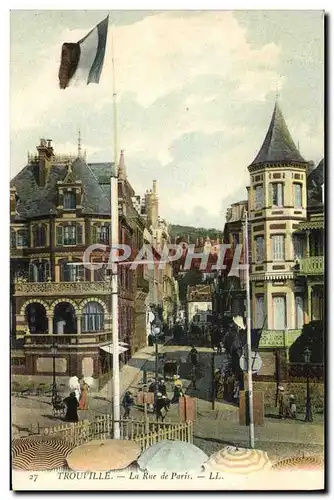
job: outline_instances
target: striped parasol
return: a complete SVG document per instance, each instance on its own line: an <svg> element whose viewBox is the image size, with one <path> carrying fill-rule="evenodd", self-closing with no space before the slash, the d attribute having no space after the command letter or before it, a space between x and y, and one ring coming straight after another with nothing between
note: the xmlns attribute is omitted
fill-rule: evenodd
<svg viewBox="0 0 334 500"><path fill-rule="evenodd" d="M283 459L273 464L272 469L277 471L288 470L320 470L324 468L324 458L319 456L300 456L298 457L291 457Z"/></svg>
<svg viewBox="0 0 334 500"><path fill-rule="evenodd" d="M34 471L45 470L51 470L66 466L66 458L73 448L72 445L58 438L54 438L39 436L29 438L14 439L12 443L13 469Z"/></svg>
<svg viewBox="0 0 334 500"><path fill-rule="evenodd" d="M139 445L135 442L130 440L117 440L109 439L107 440L93 440L74 449L67 458L67 463L70 469L77 471L94 471L117 470L126 468L136 460L140 454L141 450Z"/></svg>
<svg viewBox="0 0 334 500"><path fill-rule="evenodd" d="M241 448L228 446L210 456L209 460L206 462L205 466L213 470L234 474L248 474L256 472L260 472L271 469L271 463L267 454L267 453L261 450Z"/></svg>

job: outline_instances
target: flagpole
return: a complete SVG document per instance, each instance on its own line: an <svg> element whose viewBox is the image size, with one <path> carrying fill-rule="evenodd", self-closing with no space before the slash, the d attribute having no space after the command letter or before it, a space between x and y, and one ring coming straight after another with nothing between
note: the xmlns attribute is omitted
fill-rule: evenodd
<svg viewBox="0 0 334 500"><path fill-rule="evenodd" d="M117 99L115 79L114 45L113 28L112 28L112 62L113 84L113 104L114 148L114 166L113 164L110 186L111 184L111 249L113 258L112 263L111 291L112 315L112 334L113 376L112 380L113 398L113 439L120 439L120 381L119 358L119 310L118 297L119 293L118 288L118 268L117 263L113 260L116 256L116 250L118 243L119 231L118 216L118 170L117 165L118 157L117 144L118 140L117 131Z"/></svg>
<svg viewBox="0 0 334 500"><path fill-rule="evenodd" d="M251 316L250 293L249 268L249 255L248 232L248 215L246 211L245 215L244 230L244 242L245 248L244 252L246 291L247 315L246 319L247 329L247 355L248 377L248 397L249 419L249 442L250 448L254 448L254 426L253 403L253 391L252 368L251 338Z"/></svg>

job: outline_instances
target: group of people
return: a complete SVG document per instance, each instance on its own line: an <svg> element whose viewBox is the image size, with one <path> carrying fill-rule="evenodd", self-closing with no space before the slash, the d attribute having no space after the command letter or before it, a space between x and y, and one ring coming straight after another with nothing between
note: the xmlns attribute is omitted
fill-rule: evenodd
<svg viewBox="0 0 334 500"><path fill-rule="evenodd" d="M296 418L296 399L294 395L293 394L287 395L283 386L279 386L278 389L278 400L279 416L281 419L288 418Z"/></svg>
<svg viewBox="0 0 334 500"><path fill-rule="evenodd" d="M72 389L68 397L63 400L63 402L66 406L66 413L64 419L69 422L79 422L78 410L88 410L88 397L89 385L85 382L84 378L80 378L82 379L78 379L78 384L74 387ZM58 399L62 400L61 399L58 394Z"/></svg>
<svg viewBox="0 0 334 500"><path fill-rule="evenodd" d="M214 381L215 397L218 399L224 399L225 401L232 402L239 404L240 396L240 382L235 376L235 375L231 369L225 371L221 369L216 369L215 372Z"/></svg>

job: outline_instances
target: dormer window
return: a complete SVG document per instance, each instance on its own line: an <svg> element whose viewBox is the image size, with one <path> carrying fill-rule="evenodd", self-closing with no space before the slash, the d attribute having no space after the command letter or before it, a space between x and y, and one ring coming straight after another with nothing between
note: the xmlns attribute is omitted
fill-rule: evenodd
<svg viewBox="0 0 334 500"><path fill-rule="evenodd" d="M75 210L76 208L76 196L75 192L69 191L63 193L63 209L66 210Z"/></svg>

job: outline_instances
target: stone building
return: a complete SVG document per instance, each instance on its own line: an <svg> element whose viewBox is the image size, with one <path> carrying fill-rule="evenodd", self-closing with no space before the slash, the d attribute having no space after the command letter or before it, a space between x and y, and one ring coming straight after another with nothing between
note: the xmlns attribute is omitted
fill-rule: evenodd
<svg viewBox="0 0 334 500"><path fill-rule="evenodd" d="M110 185L111 163L87 163L79 142L78 154L74 157L55 154L51 140L41 139L36 155L28 155L28 164L12 179L10 187L11 245L11 328L13 373L39 377L52 375L52 363L51 346L56 347L56 376L89 375L99 377L111 370L112 358L110 353L111 335L111 294L110 277L107 264L110 229ZM144 279L142 267L133 272L126 266L119 266L119 281L120 341L129 348L121 357L122 362L145 343L145 302L148 291L148 282ZM132 202L134 192L126 176L123 153L121 153L119 167L119 242L129 244L135 253L142 246L145 222L135 209ZM84 252L91 244L107 244L106 253L95 251L89 260L100 264L100 269L87 269L83 264Z"/></svg>
<svg viewBox="0 0 334 500"><path fill-rule="evenodd" d="M250 174L249 201L250 235L252 261L250 273L252 306L252 328L264 328L260 343L260 348L273 352L278 349L282 351L282 355L288 357L288 349L300 335L303 325L312 319L311 305L310 288L314 285L313 297L321 293L321 286L312 282L311 275L323 273L323 267L316 269L321 249L312 246L313 258L311 263L309 240L301 233L315 229L321 232L321 222L314 223L308 198L308 177L310 165L299 152L292 139L278 104L276 103L267 134L258 154L248 169ZM319 246L323 247L322 240L318 239ZM316 245L317 236L312 241Z"/></svg>
<svg viewBox="0 0 334 500"><path fill-rule="evenodd" d="M201 313L207 313L206 316L207 323L205 326L211 325L212 302L211 286L206 284L193 286L189 286L187 292L187 317L188 325L192 324L196 315L201 315Z"/></svg>
<svg viewBox="0 0 334 500"><path fill-rule="evenodd" d="M144 235L145 241L149 244L152 251L155 262L155 266L145 266L145 270L149 284L149 291L146 302L148 312L153 306L161 311L161 319L166 326L172 327L177 314L178 302L178 288L177 283L174 277L174 269L171 262L166 261L164 265L159 266L160 261L164 247L170 242L170 237L168 233L168 226L166 221L159 216L159 203L157 189L157 181L153 180L153 190L147 190L141 204L141 214L145 218L147 225ZM150 331L148 324L147 331Z"/></svg>

